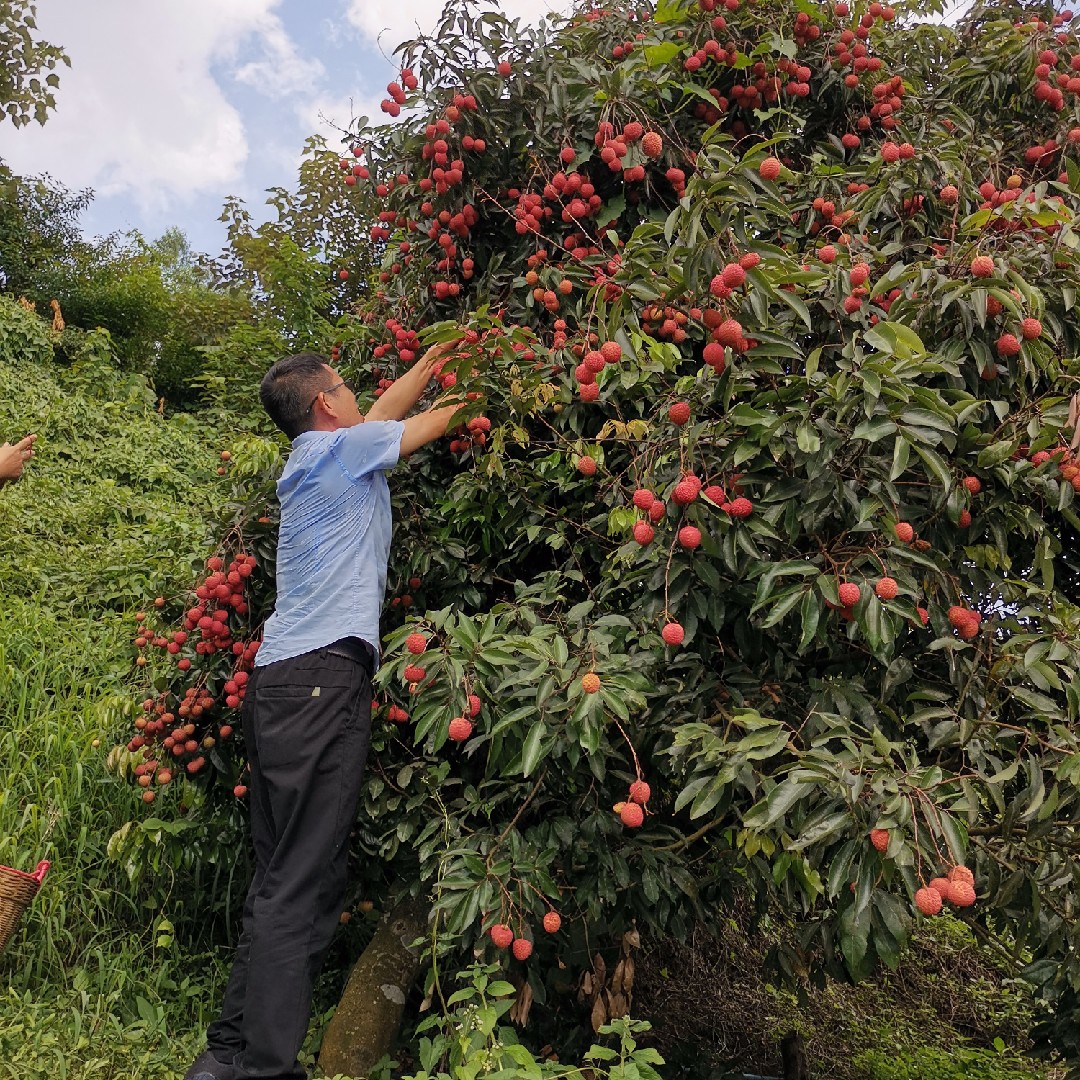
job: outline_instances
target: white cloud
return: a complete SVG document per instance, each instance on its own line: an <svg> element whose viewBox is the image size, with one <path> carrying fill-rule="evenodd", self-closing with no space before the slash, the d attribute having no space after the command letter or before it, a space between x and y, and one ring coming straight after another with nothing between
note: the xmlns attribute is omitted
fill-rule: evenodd
<svg viewBox="0 0 1080 1080"><path fill-rule="evenodd" d="M0 154L17 173L51 172L69 187L93 186L101 197L124 196L144 211L165 209L176 201L228 190L242 175L250 153L243 116L228 99L218 78L237 62L242 48L254 43L262 48L266 59L244 64L232 73L237 80L271 94L307 92L323 72L321 64L300 57L274 12L281 0L156 0L51 0L39 7L39 26L45 39L61 43L71 56L72 68L62 69L58 107L45 126L16 129L0 123Z"/></svg>
<svg viewBox="0 0 1080 1080"><path fill-rule="evenodd" d="M439 23L444 6L444 0L351 0L346 14L347 20L372 42L379 41L387 55L401 42L415 38L418 33L430 34ZM489 0L482 6L489 10L497 10L509 18L531 23L548 13L566 14L573 4L566 0L497 0Z"/></svg>
<svg viewBox="0 0 1080 1080"><path fill-rule="evenodd" d="M264 59L244 64L234 72L236 80L278 99L309 92L322 80L326 70L320 61L301 56L279 20L273 16L261 30L262 42L266 55Z"/></svg>

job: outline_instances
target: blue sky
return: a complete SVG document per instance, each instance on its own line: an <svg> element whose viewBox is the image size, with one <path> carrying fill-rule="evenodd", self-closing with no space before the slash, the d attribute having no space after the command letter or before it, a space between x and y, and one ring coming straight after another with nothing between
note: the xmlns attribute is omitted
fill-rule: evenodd
<svg viewBox="0 0 1080 1080"><path fill-rule="evenodd" d="M305 138L320 133L336 144L337 135L319 114L345 127L353 115L382 116L377 107L397 69L387 59L398 42L434 28L442 5L440 0L43 0L37 19L43 37L66 48L73 68L62 70L57 109L46 125L18 129L0 122L0 157L19 175L47 172L69 188L93 187L97 197L82 221L89 234L136 228L152 239L173 225L182 228L195 248L216 253L225 238L217 218L226 195L241 195L257 218L262 215L266 187L293 184ZM534 17L546 10L566 10L563 0L486 0L482 6L501 9L511 17Z"/></svg>

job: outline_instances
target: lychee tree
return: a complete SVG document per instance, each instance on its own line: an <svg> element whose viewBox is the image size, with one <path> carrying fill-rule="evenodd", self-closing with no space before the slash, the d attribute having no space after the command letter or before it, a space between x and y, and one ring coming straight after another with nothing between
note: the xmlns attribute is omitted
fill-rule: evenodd
<svg viewBox="0 0 1080 1080"><path fill-rule="evenodd" d="M764 914L779 905L801 928L797 944L773 952L782 972L863 978L879 963L895 965L916 921L950 906L987 942L1003 942L1055 1010L1040 1036L1077 1058L1080 806L1077 408L1077 338L1080 45L1070 14L1014 5L975 6L958 27L920 23L914 6L780 0L664 2L654 7L611 6L530 28L454 3L434 35L401 46L402 75L383 104L391 122L352 131L340 168L383 253L380 275L341 324L337 359L379 385L412 362L426 343L470 331L439 381L464 393L461 428L394 474L397 521L373 754L357 831L363 889L430 896L432 957L511 947L522 999L570 1006L556 956L576 974L594 963L587 996L595 1027L627 1005L633 978L596 982L595 952L625 945L635 926L679 934L743 894ZM151 656L158 680L129 751L133 763L168 753L231 790L241 765L200 745L232 725L253 638L272 598L272 514L256 483L181 631L179 675ZM191 688L202 713L177 745L178 703Z"/></svg>

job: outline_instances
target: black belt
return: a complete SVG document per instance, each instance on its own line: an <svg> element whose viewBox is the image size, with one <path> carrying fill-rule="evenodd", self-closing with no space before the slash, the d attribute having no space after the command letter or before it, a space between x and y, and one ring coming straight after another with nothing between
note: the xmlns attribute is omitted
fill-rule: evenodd
<svg viewBox="0 0 1080 1080"><path fill-rule="evenodd" d="M372 646L358 637L350 636L331 643L326 649L327 653L357 662L364 666L370 674L374 670L375 654Z"/></svg>

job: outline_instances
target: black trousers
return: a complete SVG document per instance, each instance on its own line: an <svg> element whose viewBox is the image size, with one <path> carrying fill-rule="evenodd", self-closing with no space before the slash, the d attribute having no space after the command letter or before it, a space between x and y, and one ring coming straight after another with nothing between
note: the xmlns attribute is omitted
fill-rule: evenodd
<svg viewBox="0 0 1080 1080"><path fill-rule="evenodd" d="M307 1075L297 1060L310 1020L312 988L340 918L346 887L348 837L355 818L370 739L371 655L365 646L358 660L321 649L253 670L241 714L250 769L249 796L256 869L244 904L242 928L219 1019L207 1031L208 1047L220 1061L234 1061L239 1077L266 1080L301 1080Z"/></svg>

